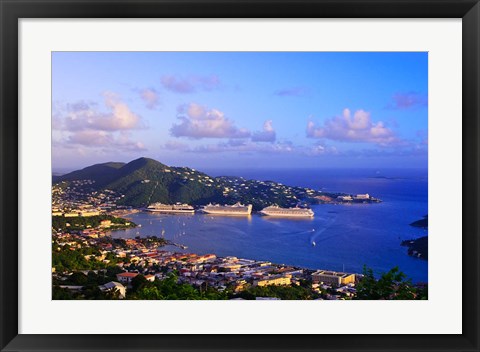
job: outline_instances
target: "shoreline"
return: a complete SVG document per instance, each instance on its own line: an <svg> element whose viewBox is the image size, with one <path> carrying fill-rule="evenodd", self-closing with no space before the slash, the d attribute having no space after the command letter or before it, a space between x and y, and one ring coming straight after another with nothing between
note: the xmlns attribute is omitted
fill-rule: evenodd
<svg viewBox="0 0 480 352"><path fill-rule="evenodd" d="M115 239L108 235L95 239L87 239L82 235L65 233L53 235L54 245L58 248L53 253L52 273L54 282L53 286L58 294L62 294L57 290L72 290L80 294L85 288L81 285L92 272L99 288L107 284L119 286L135 299L153 299L137 295L138 286L132 285L132 279L138 277L152 289L175 276L175 285L188 285L202 293L207 287L214 290L217 298L223 295L224 299L244 299L258 292L261 297L275 291L274 298L278 294L284 295L282 299L308 299L347 300L356 298L364 278L374 274L369 268L361 274L355 272L337 271L326 269L311 269L296 265L280 264L265 260L259 260L230 256L219 256L212 254L181 253L165 249L167 245L181 246L180 244L154 236L124 240ZM64 267L65 255L72 255L72 242L77 244L73 250L82 253L91 253L83 257L85 263L90 263L90 267ZM412 299L417 299L417 289L429 284L423 282L411 285ZM308 298L292 298L288 295L299 290Z"/></svg>
<svg viewBox="0 0 480 352"><path fill-rule="evenodd" d="M297 266L312 270L319 268L326 268L337 271L345 270L358 273L362 272L363 263L373 268L378 275L386 268L382 260L369 260L358 255L340 257L334 254L321 255L325 246L329 248L338 247L337 243L343 235L336 229L330 236L328 230L324 234L325 228L333 228L338 226L332 224L333 218L337 216L336 205L330 205L322 212L323 205L316 205L312 208L316 211L318 216L314 218L299 218L259 216L232 217L226 216L204 216L208 214L180 214L140 213L130 218L135 222L143 225L141 229L131 229L126 232L111 234L117 238L133 238L137 236L150 236L155 235L162 238L161 231L166 230L164 237L174 242L188 246L188 250L170 247L171 251L186 252L192 252L201 254L214 253L223 256L235 255L258 260L270 260L274 262ZM412 259L398 242L397 236L391 235L391 242L395 242L397 246L395 257L400 259L391 261L390 267L397 265L415 282L428 282L428 275L418 274L424 271L414 271L410 268L425 268ZM287 243L293 243L298 250L299 254L294 254L298 251L289 249ZM182 222L186 222L186 227L182 226ZM282 229L277 235L276 229ZM213 244L207 246L206 241ZM349 209L341 207L337 210L343 209Z"/></svg>

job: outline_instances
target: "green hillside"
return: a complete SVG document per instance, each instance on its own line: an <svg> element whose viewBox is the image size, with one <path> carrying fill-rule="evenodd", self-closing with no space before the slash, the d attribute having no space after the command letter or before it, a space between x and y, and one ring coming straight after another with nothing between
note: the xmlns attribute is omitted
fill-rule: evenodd
<svg viewBox="0 0 480 352"><path fill-rule="evenodd" d="M315 201L316 196L329 194L309 189L284 185L271 181L247 180L241 177L230 176L214 177L187 167L171 167L149 158L140 158L127 163L108 163L95 165L56 178L55 183L66 181L65 188L74 181L89 180L89 182L77 182L75 187L85 194L97 191L112 190L122 195L116 204L138 207L143 207L156 202L160 202L170 204L180 202L195 205L204 205L210 203L232 204L239 202L246 204L252 204L254 210L260 210L267 206L275 204L285 207L293 207L297 205Z"/></svg>
<svg viewBox="0 0 480 352"><path fill-rule="evenodd" d="M102 187L116 178L118 173L118 170L125 166L125 163L115 162L106 162L108 163L97 164L90 166L80 170L74 171L68 174L61 176L56 176L54 179L55 184L61 181L88 180L87 179L95 181L96 187Z"/></svg>
<svg viewBox="0 0 480 352"><path fill-rule="evenodd" d="M120 193L125 196L118 204L129 205L137 207L144 206L156 202L170 203L181 202L192 204L203 204L213 201L223 201L224 199L214 179L203 173L187 168L169 167L157 161L147 158L140 158L126 164L122 163L110 163L94 165L65 175L57 178L56 182L65 181L84 180L88 179L96 182L91 187L95 189L109 189Z"/></svg>

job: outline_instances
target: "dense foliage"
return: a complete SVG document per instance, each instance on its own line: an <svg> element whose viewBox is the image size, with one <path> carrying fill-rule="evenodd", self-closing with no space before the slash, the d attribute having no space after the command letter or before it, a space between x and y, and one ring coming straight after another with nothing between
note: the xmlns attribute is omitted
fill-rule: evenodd
<svg viewBox="0 0 480 352"><path fill-rule="evenodd" d="M249 300L253 300L257 297L271 297L278 298L282 300L310 300L315 299L320 297L320 294L314 293L310 288L299 286L279 286L271 285L261 287L259 286L251 287L246 290L239 293L234 296L237 297Z"/></svg>
<svg viewBox="0 0 480 352"><path fill-rule="evenodd" d="M61 230L62 231L76 231L85 229L90 228L96 228L100 226L102 220L110 220L114 224L116 228L124 228L135 227L136 224L127 219L116 217L109 215L99 215L97 216L92 216L84 217L80 216L76 217L52 216L52 229L55 231Z"/></svg>
<svg viewBox="0 0 480 352"><path fill-rule="evenodd" d="M93 165L80 170L74 171L68 174L62 176L58 176L54 177L54 182L66 181L81 180L89 179L94 181L98 187L103 187L114 179L115 179L119 169L125 165L124 163L112 162L106 163Z"/></svg>
<svg viewBox="0 0 480 352"><path fill-rule="evenodd" d="M103 291L96 285L85 286L80 290L71 290L55 285L52 289L52 300L76 300L74 299L82 300L106 300L119 299L119 292L113 289L109 290Z"/></svg>
<svg viewBox="0 0 480 352"><path fill-rule="evenodd" d="M202 289L186 284L178 283L178 276L174 273L170 273L168 277L162 280L156 280L153 282L147 281L143 275L139 275L132 280L132 287L127 294L127 298L138 300L220 300L228 299L228 292L220 292L214 289L206 287Z"/></svg>
<svg viewBox="0 0 480 352"><path fill-rule="evenodd" d="M52 245L52 267L57 272L87 270L104 269L110 267L115 267L117 263L126 259L116 257L112 252L109 252L103 257L99 250L93 247L86 247L82 246L80 247L74 244L60 246L55 240ZM104 258L101 260L97 260L97 258Z"/></svg>
<svg viewBox="0 0 480 352"><path fill-rule="evenodd" d="M395 267L388 272L383 274L378 280L374 277L373 270L364 266L363 277L357 285L357 294L355 299L362 300L403 300L428 299L428 294L426 289L416 287L407 279L405 274Z"/></svg>

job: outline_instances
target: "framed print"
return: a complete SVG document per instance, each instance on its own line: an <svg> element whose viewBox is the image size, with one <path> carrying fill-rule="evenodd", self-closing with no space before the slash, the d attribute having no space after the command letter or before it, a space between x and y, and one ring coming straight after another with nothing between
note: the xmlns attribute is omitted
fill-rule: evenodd
<svg viewBox="0 0 480 352"><path fill-rule="evenodd" d="M479 6L477 1L433 1L330 2L321 0L302 3L267 1L254 2L165 1L37 2L2 1L2 85L1 350L239 350L359 350L372 349L478 351L478 188Z"/></svg>

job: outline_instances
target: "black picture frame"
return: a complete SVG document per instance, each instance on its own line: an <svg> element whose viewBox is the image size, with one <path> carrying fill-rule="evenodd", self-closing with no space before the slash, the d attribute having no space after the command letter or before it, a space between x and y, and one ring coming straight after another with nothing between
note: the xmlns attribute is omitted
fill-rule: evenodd
<svg viewBox="0 0 480 352"><path fill-rule="evenodd" d="M479 128L480 68L480 6L477 0L219 0L44 0L0 0L1 44L0 150L0 199L1 203L0 224L0 272L0 346L3 351L100 351L104 350L131 351L159 350L164 351L256 351L267 350L290 351L371 351L375 350L416 351L479 351L479 302L480 298L478 209L480 132ZM141 18L311 18L462 18L463 112L462 117L463 176L462 261L463 268L462 321L463 334L458 335L223 335L18 335L18 269L15 264L18 260L18 90L18 20L23 18Z"/></svg>

